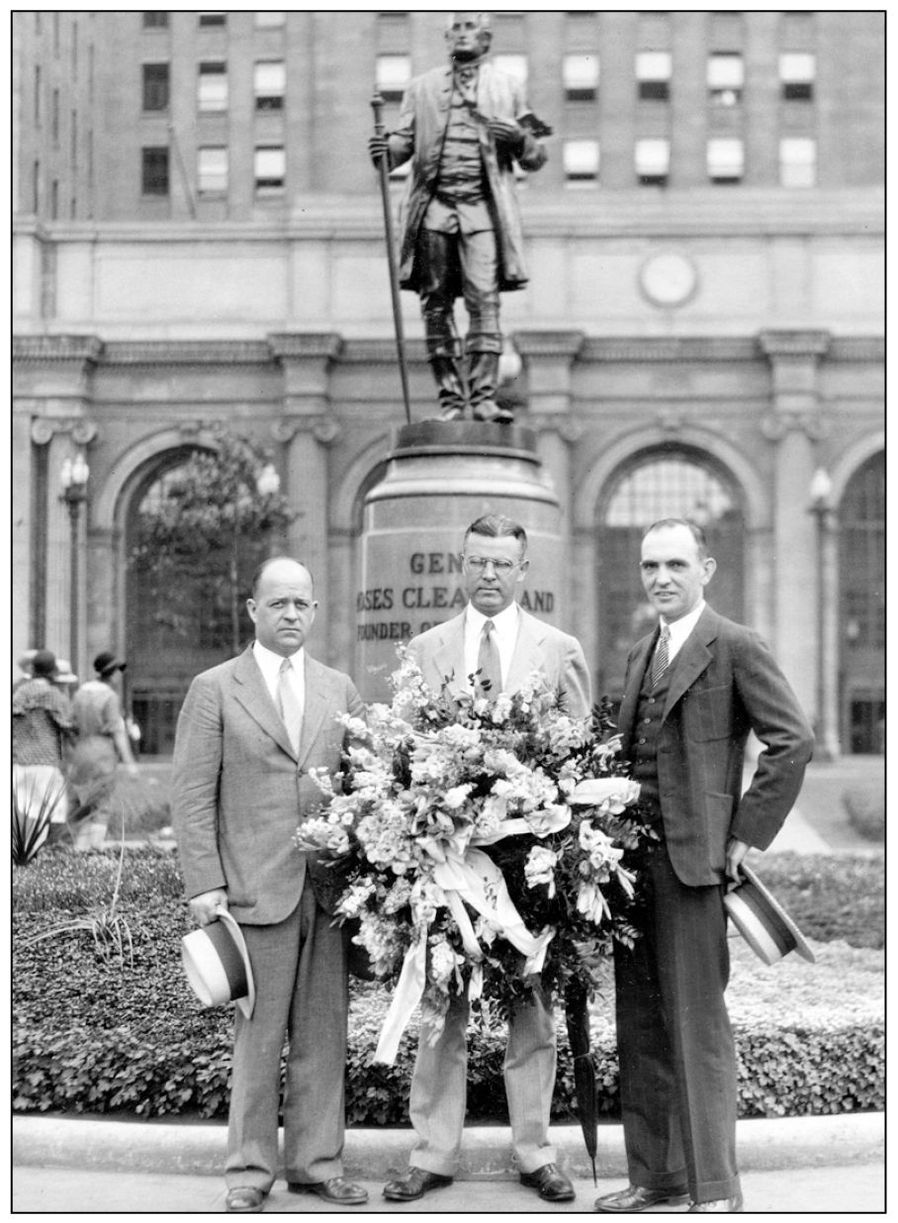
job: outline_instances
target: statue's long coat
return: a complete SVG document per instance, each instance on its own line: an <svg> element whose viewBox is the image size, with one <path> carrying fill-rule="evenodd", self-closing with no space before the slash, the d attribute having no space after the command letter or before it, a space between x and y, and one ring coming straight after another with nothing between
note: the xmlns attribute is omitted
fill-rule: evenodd
<svg viewBox="0 0 898 1223"><path fill-rule="evenodd" d="M412 158L408 189L401 216L400 286L418 291L417 237L426 209L436 189L441 152L449 120L452 85L452 67L434 69L411 80L403 99L398 126L389 136L391 169ZM522 229L514 182L514 161L527 170L538 170L548 157L541 143L527 130L523 151L515 157L494 141L483 122L481 129L481 148L499 250L499 289L505 291L523 288L528 278L523 256ZM531 113L520 83L485 60L479 67L477 109L484 121L493 118L513 122Z"/></svg>

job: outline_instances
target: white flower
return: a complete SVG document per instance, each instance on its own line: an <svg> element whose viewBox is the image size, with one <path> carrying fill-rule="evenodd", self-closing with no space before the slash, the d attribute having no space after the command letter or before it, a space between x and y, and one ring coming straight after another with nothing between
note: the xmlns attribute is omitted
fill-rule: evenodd
<svg viewBox="0 0 898 1223"><path fill-rule="evenodd" d="M558 855L553 851L545 847L533 846L530 851L524 867L525 878L528 886L532 888L541 885L548 885L548 897L554 897L556 889L554 874L554 869L558 860Z"/></svg>
<svg viewBox="0 0 898 1223"><path fill-rule="evenodd" d="M593 882L587 881L580 885L577 900L577 910L582 913L590 920L596 924L600 924L606 915L610 918L611 914L604 896L598 886Z"/></svg>
<svg viewBox="0 0 898 1223"><path fill-rule="evenodd" d="M463 806L473 789L473 784L466 784L453 787L447 790L443 798L443 805L450 810L458 810Z"/></svg>
<svg viewBox="0 0 898 1223"><path fill-rule="evenodd" d="M553 804L543 809L526 815L528 825L537 837L543 838L566 827L571 822L571 813L569 808L562 804Z"/></svg>

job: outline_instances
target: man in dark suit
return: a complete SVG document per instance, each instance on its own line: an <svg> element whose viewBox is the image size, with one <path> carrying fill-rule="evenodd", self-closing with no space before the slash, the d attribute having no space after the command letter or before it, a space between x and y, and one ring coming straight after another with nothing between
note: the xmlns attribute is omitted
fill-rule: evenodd
<svg viewBox="0 0 898 1223"><path fill-rule="evenodd" d="M341 1206L365 1203L366 1190L343 1179L344 1097L348 997L344 932L333 926L332 898L317 863L295 847L291 839L302 818L321 803L321 793L308 774L316 766L338 772L347 734L336 719L340 713L362 714L362 702L350 678L307 657L303 645L316 613L312 576L305 566L287 557L274 557L259 567L247 607L255 626L255 642L240 656L199 675L192 683L179 718L174 757L174 819L190 915L201 927L215 920L219 910L226 908L241 926L257 991L251 1019L237 1009L226 1171L228 1212L260 1212L276 1175L280 1060L285 1034L289 1040L284 1106L284 1157L288 1190L310 1192Z"/></svg>
<svg viewBox="0 0 898 1223"><path fill-rule="evenodd" d="M641 575L648 598L660 615L660 628L640 641L630 654L619 723L623 746L641 786L641 800L661 837L643 877L646 906L640 919L642 934L631 950L615 944L616 1001L622 1111L630 1181L627 1189L598 1198L597 1212L630 1213L691 1198L690 1213L740 1212L742 1199L735 1152L737 1081L735 1049L724 999L729 969L724 893L727 878L735 881L748 848L767 849L798 795L813 746L812 732L788 683L757 634L716 614L704 602L703 591L716 568L700 528L683 519L665 519L648 528L642 542ZM741 794L744 750L749 730L765 745L748 790Z"/></svg>
<svg viewBox="0 0 898 1223"><path fill-rule="evenodd" d="M541 671L551 689L565 692L568 714L582 718L590 711L590 681L583 652L577 640L523 612L514 598L527 573L526 534L522 526L500 515L488 515L471 524L465 536L463 552L464 584L470 602L459 616L414 638L409 647L429 687L437 692L448 678L450 692L471 692L470 677L479 672L475 683L489 695L516 691L535 670ZM431 1190L452 1182L461 1148L466 1102L468 1000L464 993L452 998L442 1031L437 1038L422 1025L410 1096L410 1116L417 1138L407 1174L386 1184L383 1195L390 1201L414 1201ZM517 1007L510 1017L505 1074L513 1147L522 1183L535 1189L545 1201L570 1201L575 1195L570 1181L555 1165L556 1154L547 1134L556 1067L555 1029L551 1009L537 988L529 1004Z"/></svg>

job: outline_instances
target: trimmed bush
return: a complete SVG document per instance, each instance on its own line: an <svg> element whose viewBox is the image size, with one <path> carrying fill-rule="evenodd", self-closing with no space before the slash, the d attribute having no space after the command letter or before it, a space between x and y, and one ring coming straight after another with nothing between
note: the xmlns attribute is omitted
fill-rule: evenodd
<svg viewBox="0 0 898 1223"><path fill-rule="evenodd" d="M53 848L31 866L14 871L14 1108L23 1111L125 1112L148 1117L182 1113L210 1117L226 1116L232 1021L229 1009L203 1010L190 991L181 970L179 940L189 926L174 858L167 852L144 849L127 853L118 910L132 932L134 963L102 960L86 930L68 930L34 943L30 938L90 913L110 900L119 855L107 852L77 854ZM813 941L826 942L821 932L844 942L819 949L820 965L809 966L793 957L768 970L737 940L733 941L734 975L731 1004L740 1060L741 1115L796 1115L883 1108L881 990L882 956L871 950L853 950L847 944L858 935L856 911L841 902L851 889L858 906L881 907L882 864L866 859L796 859L790 894L770 869L779 858L764 861L764 878ZM402 1040L394 1067L371 1067L370 1060L389 998L382 986L353 983L347 1074L347 1118L350 1124L405 1124L416 1036L414 1025ZM504 1121L507 1117L502 1074L505 1028L488 1024L469 1044L469 1119ZM617 1064L611 1020L610 987L594 1009L593 1042L602 1114L617 1117ZM563 1019L559 1016L559 1070L554 1112L558 1120L572 1117L573 1083ZM804 894L837 900L834 913L811 924L794 900Z"/></svg>
<svg viewBox="0 0 898 1223"><path fill-rule="evenodd" d="M842 794L842 804L847 814L850 825L859 835L872 842L883 843L885 833L885 792L883 786L864 786L858 785L850 789L846 789Z"/></svg>

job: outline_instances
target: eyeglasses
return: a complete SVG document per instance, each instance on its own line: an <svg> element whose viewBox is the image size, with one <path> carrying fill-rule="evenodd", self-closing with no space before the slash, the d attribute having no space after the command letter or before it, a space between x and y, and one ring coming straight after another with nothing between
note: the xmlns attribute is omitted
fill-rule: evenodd
<svg viewBox="0 0 898 1223"><path fill-rule="evenodd" d="M474 572L485 572L487 565L492 565L497 576L504 577L508 575L522 563L504 559L485 558L477 556L463 556L463 566Z"/></svg>

